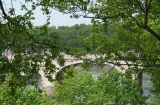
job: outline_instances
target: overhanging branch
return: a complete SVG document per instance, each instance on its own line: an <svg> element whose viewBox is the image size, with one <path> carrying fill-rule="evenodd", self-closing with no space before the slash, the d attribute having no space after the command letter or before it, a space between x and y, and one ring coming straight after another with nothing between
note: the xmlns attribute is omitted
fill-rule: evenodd
<svg viewBox="0 0 160 105"><path fill-rule="evenodd" d="M4 9L3 5L2 0L0 0L0 8L2 12L2 13L6 18L7 16L7 15Z"/></svg>

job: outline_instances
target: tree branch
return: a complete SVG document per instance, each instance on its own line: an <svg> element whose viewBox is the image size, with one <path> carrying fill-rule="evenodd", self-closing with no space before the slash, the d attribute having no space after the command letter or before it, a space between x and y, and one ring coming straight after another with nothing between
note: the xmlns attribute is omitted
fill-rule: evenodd
<svg viewBox="0 0 160 105"><path fill-rule="evenodd" d="M36 43L40 44L41 45L46 45L52 48L56 48L57 47L49 43L45 42L40 42L35 39L27 30L28 29L23 28L23 30L26 30L23 32L27 32L26 33L30 39L31 39ZM5 19L6 17L8 21L9 21L7 17L8 17L7 13L6 13L4 8L3 5L2 0L0 0L0 8L2 12L2 13L4 16ZM8 25L9 29L12 31L15 31L13 30L12 30L9 24ZM15 41L14 39L13 43ZM23 27L23 26L22 25L22 27Z"/></svg>
<svg viewBox="0 0 160 105"><path fill-rule="evenodd" d="M153 36L160 41L160 35L157 33L147 25L142 25L141 25L135 17L131 16L131 17L136 23L139 28L142 28L147 31ZM146 24L148 22L144 23Z"/></svg>
<svg viewBox="0 0 160 105"><path fill-rule="evenodd" d="M103 17L98 14L99 15L93 16L88 16L86 15L82 17L86 18L93 18L105 20L110 19L116 18L122 15L122 13L117 13L119 14L116 14L112 16L103 16Z"/></svg>
<svg viewBox="0 0 160 105"><path fill-rule="evenodd" d="M3 5L2 0L0 0L0 8L2 12L2 14L5 16L3 17L7 17L7 15L4 9Z"/></svg>
<svg viewBox="0 0 160 105"><path fill-rule="evenodd" d="M150 7L149 9L149 7L148 0L145 0L145 4L144 11L145 9L144 14L144 27L148 25L148 16Z"/></svg>
<svg viewBox="0 0 160 105"><path fill-rule="evenodd" d="M160 41L160 35L157 33L147 25L148 26L142 27L151 34L157 39Z"/></svg>

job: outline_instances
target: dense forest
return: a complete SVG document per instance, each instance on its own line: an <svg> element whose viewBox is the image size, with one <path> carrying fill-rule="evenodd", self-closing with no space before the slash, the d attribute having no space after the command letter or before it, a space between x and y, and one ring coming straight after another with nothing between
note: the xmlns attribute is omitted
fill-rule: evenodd
<svg viewBox="0 0 160 105"><path fill-rule="evenodd" d="M160 0L42 0L36 1L32 0L18 1L13 2L20 2L20 7L24 14L17 14L12 0L10 2L11 7L7 7L4 0L0 0L0 104L3 105L160 105L160 79L160 34L159 28ZM70 14L71 18L77 18L81 17L86 18L91 18L91 25L81 24L77 24L73 26L50 26L50 21L52 9L54 9L65 14ZM57 81L53 76L62 67L64 67L66 62L65 55L69 55L75 59L84 61L80 65L84 70L79 71L72 65L66 68L61 74L63 78L61 81ZM44 89L40 88L37 84L39 78L38 76L42 70L45 75L53 86L51 93L53 95L48 95ZM34 11L39 8L40 8L43 14L47 16L46 24L41 26L34 26L32 22L35 18ZM96 65L100 66L112 63L113 68L95 78L93 75L92 65ZM150 95L144 95L144 89L143 78L145 73L148 76L152 82L153 86ZM88 55L96 57L93 59L86 58ZM52 61L56 61L60 68L58 68ZM120 70L126 72L119 72L116 67L120 67Z"/></svg>

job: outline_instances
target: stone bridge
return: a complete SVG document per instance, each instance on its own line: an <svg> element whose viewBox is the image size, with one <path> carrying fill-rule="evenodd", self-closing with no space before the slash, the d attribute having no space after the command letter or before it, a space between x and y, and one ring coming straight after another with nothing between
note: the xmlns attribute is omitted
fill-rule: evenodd
<svg viewBox="0 0 160 105"><path fill-rule="evenodd" d="M65 69L66 68L72 66L70 65L75 65L75 66L79 64L83 63L83 60L74 58L73 56L67 55L63 53L61 54L63 55L66 62L65 63L63 67L62 67L58 64L56 60L53 60L52 63L58 68L60 69L55 70L57 71L52 74L53 79L55 79L55 78L58 73L59 72ZM40 88L44 89L45 91L46 89L47 94L51 94L52 88L54 85L54 81L52 84L49 80L48 82L48 79L45 74L44 71L45 68L43 67L43 63L42 66L40 69L39 73L41 77L41 79L38 84ZM127 66L123 66L119 67L109 63L103 63L105 64L115 68L117 70L123 73L124 73L127 68L128 68ZM92 55L87 54L89 55L86 56L82 58L84 59L88 59L94 61L97 57L98 56ZM14 59L14 54L13 54L9 52L4 54L11 60L12 59ZM125 64L125 62L123 61L118 61L121 63Z"/></svg>
<svg viewBox="0 0 160 105"><path fill-rule="evenodd" d="M59 68L55 73L54 72L52 76L53 78L54 79L55 79L57 74L66 68L70 67L71 65L75 65L75 66L79 64L83 63L83 60L79 59L75 59L75 58L69 55L64 55L64 57L65 61L66 61L64 66L62 67L58 64L56 60L53 60L52 63L56 65L57 68ZM54 81L52 84L50 81L49 82L45 75L44 70L43 72L44 67L41 67L41 68L40 72L39 72L41 76L41 80L40 87L46 90L47 93L51 93L51 90L54 85ZM117 70L123 73L125 72L125 69L127 69L127 66L123 66L122 68L109 63L103 63L105 64L115 68ZM95 56L91 55L89 55L85 58L92 60L95 60L96 59ZM124 63L124 61L120 61L123 63Z"/></svg>

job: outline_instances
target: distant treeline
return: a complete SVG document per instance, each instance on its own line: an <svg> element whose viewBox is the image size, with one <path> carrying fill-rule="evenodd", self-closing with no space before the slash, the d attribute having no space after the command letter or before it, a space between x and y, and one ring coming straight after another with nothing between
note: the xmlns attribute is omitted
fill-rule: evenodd
<svg viewBox="0 0 160 105"><path fill-rule="evenodd" d="M96 32L93 31L97 31L98 35L100 33L102 33L107 36L111 36L112 35L116 32L117 28L118 27L114 24L109 23L111 24L105 25L105 28L103 25L99 25L96 27L92 25L81 24L77 24L73 26L60 26L57 28L53 26L48 28L47 31L47 35L51 38L49 38L50 40L55 42L55 44L59 46L64 48L65 47L75 47L77 48L81 46L79 41L84 38L85 38L90 35ZM46 38L46 35L45 36Z"/></svg>
<svg viewBox="0 0 160 105"><path fill-rule="evenodd" d="M45 43L55 46L61 50L61 52L69 53L72 52L79 52L77 50L90 52L94 52L96 46L98 46L104 44L109 37L111 37L115 35L117 35L118 30L120 29L118 25L114 23L110 22L109 22L106 24L87 25L85 24L77 24L73 26L61 26L57 27L53 26L52 27L44 26L35 28L35 30L31 32L35 39L41 42L41 43ZM46 46L46 49L48 49L48 46Z"/></svg>
<svg viewBox="0 0 160 105"><path fill-rule="evenodd" d="M57 44L64 47L79 47L80 45L78 41L79 39L87 36L91 33L92 25L87 25L83 24L77 25L79 24L72 26L68 27L70 26L59 26L58 28L54 27L50 27L48 28L48 32L49 36L53 37L50 39L56 38L57 40L56 39L56 44Z"/></svg>

